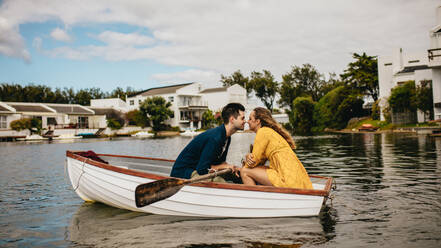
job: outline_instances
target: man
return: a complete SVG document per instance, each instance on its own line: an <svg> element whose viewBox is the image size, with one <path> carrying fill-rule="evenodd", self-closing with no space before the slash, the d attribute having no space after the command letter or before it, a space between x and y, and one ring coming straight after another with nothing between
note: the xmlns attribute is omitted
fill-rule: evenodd
<svg viewBox="0 0 441 248"><path fill-rule="evenodd" d="M218 170L227 168L231 168L235 174L238 172L239 168L225 162L231 140L231 135L235 133L236 131L244 129L245 121L244 113L245 109L243 105L238 103L230 103L223 108L221 113L224 124L212 129L206 131L195 137L182 151L174 163L171 173L171 177L188 178L206 174L211 170ZM225 180L218 176L212 181L225 182Z"/></svg>

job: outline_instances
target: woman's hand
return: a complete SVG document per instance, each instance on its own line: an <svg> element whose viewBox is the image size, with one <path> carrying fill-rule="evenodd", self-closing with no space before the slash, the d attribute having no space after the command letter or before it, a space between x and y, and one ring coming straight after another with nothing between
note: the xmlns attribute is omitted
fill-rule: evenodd
<svg viewBox="0 0 441 248"><path fill-rule="evenodd" d="M256 165L256 162L252 153L248 153L245 157L246 158L245 161L245 165L248 167L252 167Z"/></svg>

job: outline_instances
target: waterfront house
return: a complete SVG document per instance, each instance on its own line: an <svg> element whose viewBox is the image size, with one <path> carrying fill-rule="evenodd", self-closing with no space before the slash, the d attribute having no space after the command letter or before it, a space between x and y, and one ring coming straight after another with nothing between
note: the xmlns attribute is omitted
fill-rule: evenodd
<svg viewBox="0 0 441 248"><path fill-rule="evenodd" d="M109 98L105 99L91 99L90 103L90 107L93 108L103 108L108 109L110 108L120 112L128 112L129 110L127 102L126 102L119 98Z"/></svg>
<svg viewBox="0 0 441 248"><path fill-rule="evenodd" d="M159 96L172 104L170 108L173 112L173 117L168 120L167 124L180 127L182 129L190 129L201 128L202 122L201 124L202 114L209 109L214 112L221 111L222 107L231 102L239 102L246 106L247 100L246 90L242 87L238 85L217 88L205 89L203 91L200 83L187 83L154 88L143 91L131 96L127 97L128 109L131 110L138 109L143 101L150 97Z"/></svg>
<svg viewBox="0 0 441 248"><path fill-rule="evenodd" d="M245 106L247 105L247 94L246 89L237 84L225 87L209 88L203 90L199 92L203 97L202 98L204 102L207 102L209 109L215 112L220 112L225 105L232 102L240 103Z"/></svg>
<svg viewBox="0 0 441 248"><path fill-rule="evenodd" d="M103 114L96 114L92 109L76 104L37 103L23 102L0 102L0 131L2 131L1 136L13 136L11 133L10 124L12 121L24 118L35 118L41 120L43 130L44 129L55 129L76 128L89 129L106 128L106 116Z"/></svg>
<svg viewBox="0 0 441 248"><path fill-rule="evenodd" d="M433 94L434 114L433 118L437 119L441 119L441 6L437 8L437 25L430 30L431 48L426 51L423 51L415 53L406 53L400 48L395 49L392 54L392 56L378 56L378 68L379 92L380 105L383 109L387 104L387 100L391 94L391 89L410 80L414 80L416 85L419 85L423 82L431 81ZM424 122L425 118L422 112L419 110L417 116L413 117L419 122ZM381 116L381 120L385 120L383 114Z"/></svg>
<svg viewBox="0 0 441 248"><path fill-rule="evenodd" d="M100 119L105 121L105 115L96 116L94 111L84 106L77 104L58 104L46 103L45 105L55 110L58 115L56 120L47 119L47 126L51 126L54 128L81 128L86 129L91 128L93 129L106 127L106 125L98 125L96 119Z"/></svg>
<svg viewBox="0 0 441 248"><path fill-rule="evenodd" d="M202 101L202 95L199 93L201 89L201 84L197 83L186 83L184 84L180 84L153 88L140 92L135 95L127 97L127 101L129 110L139 109L142 102L149 98L157 96L163 97L167 101L171 103L170 109L174 112L173 117L168 120L167 123L172 126L179 126L181 129L197 127L201 127L201 119L203 112L208 109L207 103Z"/></svg>

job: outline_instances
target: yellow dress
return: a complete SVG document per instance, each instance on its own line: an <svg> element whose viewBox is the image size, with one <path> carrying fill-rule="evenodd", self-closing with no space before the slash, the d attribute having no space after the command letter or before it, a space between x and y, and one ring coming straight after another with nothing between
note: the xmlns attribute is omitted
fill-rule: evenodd
<svg viewBox="0 0 441 248"><path fill-rule="evenodd" d="M312 184L308 175L308 174L300 161L285 139L275 131L273 129L266 127L262 127L257 132L254 143L252 153L256 162L256 165L263 165L268 159L270 162L269 169L266 170L269 179L274 186L279 187L283 187L307 189L312 189Z"/></svg>

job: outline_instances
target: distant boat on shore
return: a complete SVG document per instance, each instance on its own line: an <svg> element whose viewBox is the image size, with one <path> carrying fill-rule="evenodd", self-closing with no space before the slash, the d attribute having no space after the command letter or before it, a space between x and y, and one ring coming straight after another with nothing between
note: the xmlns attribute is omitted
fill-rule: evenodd
<svg viewBox="0 0 441 248"><path fill-rule="evenodd" d="M76 136L76 135L72 133L67 133L69 134L62 134L58 136L53 137L54 140L72 139L80 139L84 137L80 136Z"/></svg>
<svg viewBox="0 0 441 248"><path fill-rule="evenodd" d="M151 133L145 131L141 131L136 133L130 136L140 138L145 138L155 136L153 135L155 134Z"/></svg>
<svg viewBox="0 0 441 248"><path fill-rule="evenodd" d="M196 136L203 132L204 131L185 130L187 131L184 132L179 134L182 136L186 136L191 137Z"/></svg>
<svg viewBox="0 0 441 248"><path fill-rule="evenodd" d="M18 141L35 141L44 140L48 140L48 138L43 137L37 134L32 134L34 135L28 135L24 138L17 138Z"/></svg>

